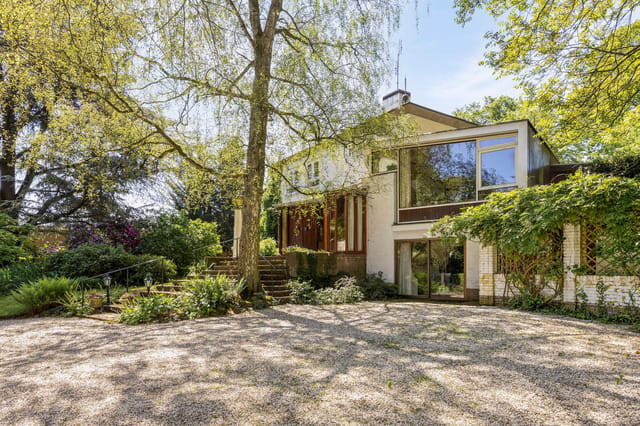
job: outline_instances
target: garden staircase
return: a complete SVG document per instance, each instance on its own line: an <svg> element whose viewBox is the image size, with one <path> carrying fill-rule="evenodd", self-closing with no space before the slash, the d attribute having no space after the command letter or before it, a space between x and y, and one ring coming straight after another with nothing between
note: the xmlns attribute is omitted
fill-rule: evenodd
<svg viewBox="0 0 640 426"><path fill-rule="evenodd" d="M288 279L288 269L285 257L281 256L268 256L260 258L259 263L260 280L262 288L265 294L272 297L275 303L281 304L289 302L290 298L290 292L287 285ZM196 275L190 276L190 278L197 278L214 277L218 275L225 275L232 278L239 279L239 267L237 258L226 256L209 256L204 259L209 268ZM167 283L154 285L150 290L148 294L154 295L163 295L175 297L182 295L184 291L184 283L189 280L174 280ZM113 312L120 312L123 306L122 303L115 303L109 306L109 310ZM133 290L129 293L133 295L147 295L147 290Z"/></svg>
<svg viewBox="0 0 640 426"><path fill-rule="evenodd" d="M287 286L288 278L288 267L284 256L263 256L259 260L260 283L265 294L272 297L278 303L287 303L290 298L290 292ZM238 259L230 256L209 256L205 258L206 264L210 266L203 274L210 276L224 275L235 278L239 278L239 268Z"/></svg>

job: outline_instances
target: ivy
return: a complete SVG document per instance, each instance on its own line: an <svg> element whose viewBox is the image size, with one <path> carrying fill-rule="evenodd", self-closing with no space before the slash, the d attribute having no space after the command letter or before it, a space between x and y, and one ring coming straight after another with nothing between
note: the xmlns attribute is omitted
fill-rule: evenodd
<svg viewBox="0 0 640 426"><path fill-rule="evenodd" d="M640 183L633 179L578 172L566 180L556 184L518 189L510 192L492 194L484 204L465 209L457 216L443 218L434 225L431 232L442 237L450 243L458 243L468 238L479 240L485 245L495 246L500 254L512 258L530 260L507 274L507 284L518 290L513 295L528 294L532 297L541 297L554 281L553 292L557 294L562 271L552 260L551 253L558 250L554 242L565 224L583 225L598 224L602 231L598 239L598 254L615 268L633 276L640 275ZM544 302L551 301L555 295L549 295ZM534 268L531 261L539 263Z"/></svg>

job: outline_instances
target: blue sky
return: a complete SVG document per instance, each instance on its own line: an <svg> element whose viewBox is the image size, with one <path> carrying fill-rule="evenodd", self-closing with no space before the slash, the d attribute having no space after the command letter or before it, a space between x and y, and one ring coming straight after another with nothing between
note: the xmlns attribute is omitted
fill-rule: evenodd
<svg viewBox="0 0 640 426"><path fill-rule="evenodd" d="M418 25L416 29L416 9L410 5L403 14L400 31L393 39L396 44L392 51L394 62L397 54L397 40L402 40L402 51L400 59L400 88L404 88L404 77L407 77L407 89L412 95L412 102L450 114L453 109L475 101L481 101L484 96L494 96L505 95L518 96L520 92L514 88L514 83L511 79L503 78L497 80L489 67L477 65L482 60L487 41L483 37L486 32L497 28L495 21L484 13L476 14L471 22L462 27L454 22L455 13L451 1L435 0L429 2L428 11L425 3L419 4L418 17ZM382 95L396 89L395 74L387 87L382 88Z"/></svg>

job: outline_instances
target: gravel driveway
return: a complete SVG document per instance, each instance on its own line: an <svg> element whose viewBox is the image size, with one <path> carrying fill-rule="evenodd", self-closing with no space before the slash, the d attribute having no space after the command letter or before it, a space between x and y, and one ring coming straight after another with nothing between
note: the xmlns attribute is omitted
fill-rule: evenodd
<svg viewBox="0 0 640 426"><path fill-rule="evenodd" d="M86 319L43 318L0 321L0 424L9 424L407 424L640 424L640 336L622 327L495 308L424 303L363 303L338 306L307 306L289 305L228 317L141 326L127 326Z"/></svg>

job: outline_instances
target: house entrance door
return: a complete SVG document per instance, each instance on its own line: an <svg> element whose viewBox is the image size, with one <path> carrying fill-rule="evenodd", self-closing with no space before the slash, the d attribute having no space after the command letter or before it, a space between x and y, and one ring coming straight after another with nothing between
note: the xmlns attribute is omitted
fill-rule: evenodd
<svg viewBox="0 0 640 426"><path fill-rule="evenodd" d="M464 246L447 246L440 240L402 241L397 243L397 277L400 288L400 294L415 296L424 296L434 299L463 298L465 286L464 259Z"/></svg>

